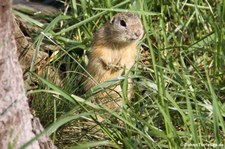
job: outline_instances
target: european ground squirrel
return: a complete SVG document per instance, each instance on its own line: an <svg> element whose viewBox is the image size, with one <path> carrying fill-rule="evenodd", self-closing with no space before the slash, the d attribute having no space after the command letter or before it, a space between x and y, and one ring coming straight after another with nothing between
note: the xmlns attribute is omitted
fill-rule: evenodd
<svg viewBox="0 0 225 149"><path fill-rule="evenodd" d="M128 12L123 12L117 14L97 31L94 36L94 40L92 46L92 52L89 56L89 61L88 65L87 70L94 79L89 78L85 85L85 90L87 91L99 83L118 77L129 71L132 66L134 65L136 57L136 50L138 42L142 37L144 32L142 23L138 16L132 13ZM103 91L95 96L95 100L100 103L105 105L111 109L114 109L120 105L120 100L122 99L117 98L110 101L108 96L106 99L106 96L110 95L117 93L117 97L121 90L120 86L118 85L107 90ZM128 89L132 88L129 84Z"/></svg>

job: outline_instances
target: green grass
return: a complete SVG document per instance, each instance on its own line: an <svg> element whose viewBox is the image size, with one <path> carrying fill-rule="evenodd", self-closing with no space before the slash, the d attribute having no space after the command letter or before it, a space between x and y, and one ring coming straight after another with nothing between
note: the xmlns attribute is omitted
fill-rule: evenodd
<svg viewBox="0 0 225 149"><path fill-rule="evenodd" d="M217 145L223 149L225 145L225 105L224 100L225 86L225 52L224 48L225 42L225 1L177 1L173 0L163 1L140 0L134 1L111 1L97 2L93 0L80 2L73 0L67 4L70 9L57 16L43 27L36 21L32 22L32 19L26 19L40 29L40 34L33 34L36 53L34 60L44 44L49 44L57 46L58 50L48 52L53 53L46 64L46 68L52 67L63 77L50 77L48 70L40 76L30 73L31 79L37 76L39 89L28 92L29 96L33 96L34 100L33 106L37 115L41 120L46 129L46 133L51 136L56 145L60 148L85 148L101 146L111 146L115 148L192 148L195 144L195 148L207 148L211 145ZM132 70L129 77L133 77L135 88L135 97L130 104L126 102L127 87L126 89L128 75L105 83L85 94L82 89L83 78L87 61L87 55L91 51L90 47L94 32L116 13L122 11L131 11L137 13L141 18L145 29L145 33L138 50L140 56ZM86 100L93 92L116 82L120 82L123 89L123 107L120 113L111 110ZM105 123L97 122L96 115L100 115L105 119ZM147 59L143 60L140 47L147 52ZM33 62L29 71L33 72L35 67ZM118 118L123 125L118 125ZM105 117L106 112L111 118Z"/></svg>

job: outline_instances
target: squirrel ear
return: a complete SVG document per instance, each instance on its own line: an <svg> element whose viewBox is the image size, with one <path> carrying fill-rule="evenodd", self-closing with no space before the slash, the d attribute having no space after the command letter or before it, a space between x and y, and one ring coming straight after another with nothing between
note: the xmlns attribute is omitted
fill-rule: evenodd
<svg viewBox="0 0 225 149"><path fill-rule="evenodd" d="M115 20L114 16L110 21L110 24L113 24Z"/></svg>

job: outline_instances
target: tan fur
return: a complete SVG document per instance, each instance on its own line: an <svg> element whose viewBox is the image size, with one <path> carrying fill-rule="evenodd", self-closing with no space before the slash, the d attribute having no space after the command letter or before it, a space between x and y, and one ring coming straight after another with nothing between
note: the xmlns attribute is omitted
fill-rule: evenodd
<svg viewBox="0 0 225 149"><path fill-rule="evenodd" d="M138 41L142 38L143 34L143 27L139 18L135 15L131 13L120 13L116 15L108 22L97 31L94 37L94 41L92 47L92 52L89 57L89 61L88 65L87 70L92 76L94 80L90 78L87 81L85 85L85 90L87 91L96 85L96 83L101 83L107 80L111 80L112 79L120 76L125 72L125 73L134 65L136 57L136 50ZM108 103L109 101L107 96L112 95L112 91L121 92L120 86L116 86L102 92L95 96L95 99L102 104L104 104L110 108L113 109L119 105L120 105L120 100L117 95L115 104L114 102Z"/></svg>

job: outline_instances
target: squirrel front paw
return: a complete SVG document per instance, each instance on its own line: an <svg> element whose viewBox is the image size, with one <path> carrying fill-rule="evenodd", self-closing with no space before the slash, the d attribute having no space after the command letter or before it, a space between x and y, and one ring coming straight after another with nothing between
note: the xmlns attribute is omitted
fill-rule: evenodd
<svg viewBox="0 0 225 149"><path fill-rule="evenodd" d="M111 70L115 72L118 71L123 68L119 63L120 61L116 63L118 64L107 63L101 58L100 57L100 61L102 65L105 70Z"/></svg>
<svg viewBox="0 0 225 149"><path fill-rule="evenodd" d="M114 65L111 67L112 71L116 72L120 70L121 68L122 70L122 66L118 65Z"/></svg>
<svg viewBox="0 0 225 149"><path fill-rule="evenodd" d="M100 59L99 58L100 62L105 70L110 70L111 69L111 65L107 63L101 58Z"/></svg>

